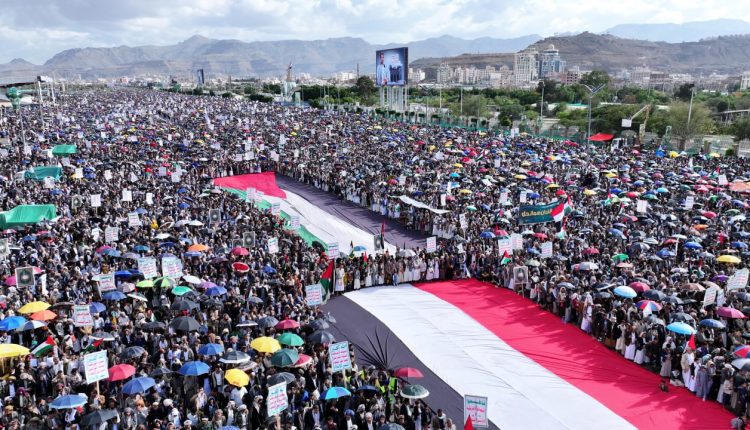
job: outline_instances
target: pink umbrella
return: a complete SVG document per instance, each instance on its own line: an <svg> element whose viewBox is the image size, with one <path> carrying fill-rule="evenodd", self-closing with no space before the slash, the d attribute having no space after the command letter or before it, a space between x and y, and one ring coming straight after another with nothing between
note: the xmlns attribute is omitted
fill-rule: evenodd
<svg viewBox="0 0 750 430"><path fill-rule="evenodd" d="M241 256L245 256L249 255L249 253L248 249L241 247L235 247L230 251L231 255Z"/></svg>
<svg viewBox="0 0 750 430"><path fill-rule="evenodd" d="M598 249L592 247L585 249L583 252L584 255L597 255L600 253Z"/></svg>
<svg viewBox="0 0 750 430"><path fill-rule="evenodd" d="M312 357L308 355L304 354L299 354L299 357L297 361L294 366L295 367L303 367L311 363L312 361Z"/></svg>
<svg viewBox="0 0 750 430"><path fill-rule="evenodd" d="M298 322L294 320L288 319L286 319L281 321L274 327L277 329L283 330L299 328L300 326Z"/></svg>
<svg viewBox="0 0 750 430"><path fill-rule="evenodd" d="M10 286L16 286L17 284L17 280L15 275L13 275L5 278L4 281L5 285Z"/></svg>
<svg viewBox="0 0 750 430"><path fill-rule="evenodd" d="M646 284L642 282L633 282L629 284L629 285L632 289L638 293L642 293L646 291L650 290L650 287Z"/></svg>
<svg viewBox="0 0 750 430"><path fill-rule="evenodd" d="M741 311L730 307L721 307L717 309L717 315L723 317L733 319L741 319L747 317Z"/></svg>

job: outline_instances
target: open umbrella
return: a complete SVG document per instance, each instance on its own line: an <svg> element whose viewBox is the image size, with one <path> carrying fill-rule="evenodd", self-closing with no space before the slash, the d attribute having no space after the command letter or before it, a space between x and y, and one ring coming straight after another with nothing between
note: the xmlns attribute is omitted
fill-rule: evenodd
<svg viewBox="0 0 750 430"><path fill-rule="evenodd" d="M131 380L124 384L122 388L122 393L129 395L144 393L149 389L155 386L156 384L154 379L150 377L139 377Z"/></svg>
<svg viewBox="0 0 750 430"><path fill-rule="evenodd" d="M184 376L197 376L209 373L210 367L206 364L202 362L196 361L185 362L178 371L178 373Z"/></svg>
<svg viewBox="0 0 750 430"><path fill-rule="evenodd" d="M321 394L321 400L334 400L342 397L351 396L351 393L347 388L335 386L328 389Z"/></svg>
<svg viewBox="0 0 750 430"><path fill-rule="evenodd" d="M699 325L711 328L720 329L724 329L725 327L724 323L718 320L712 319L704 319L699 322Z"/></svg>
<svg viewBox="0 0 750 430"><path fill-rule="evenodd" d="M73 394L75 395L65 395L58 397L51 402L50 401L49 407L52 409L72 409L77 408L84 405L88 402L88 398L84 395Z"/></svg>
<svg viewBox="0 0 750 430"><path fill-rule="evenodd" d="M746 317L742 312L736 309L729 307L719 307L717 310L717 315L723 317L733 319L741 319Z"/></svg>
<svg viewBox="0 0 750 430"><path fill-rule="evenodd" d="M145 354L146 354L146 350L142 347L138 346L131 346L124 349L122 353L120 353L120 357L127 360L131 360L140 357Z"/></svg>
<svg viewBox="0 0 750 430"><path fill-rule="evenodd" d="M279 322L275 325L275 328L279 330L286 330L299 328L300 326L298 322L294 320L288 319L286 319Z"/></svg>
<svg viewBox="0 0 750 430"><path fill-rule="evenodd" d="M419 369L408 367L404 367L394 370L394 377L405 378L420 378L425 377Z"/></svg>
<svg viewBox="0 0 750 430"><path fill-rule="evenodd" d="M211 356L220 355L224 352L224 348L222 345L214 343L209 343L201 346L198 351L198 354L206 356Z"/></svg>
<svg viewBox="0 0 750 430"><path fill-rule="evenodd" d="M284 382L288 384L296 380L293 374L286 372L279 372L269 377L267 382L269 386L275 385Z"/></svg>
<svg viewBox="0 0 750 430"><path fill-rule="evenodd" d="M109 380L113 382L123 380L128 378L134 375L136 370L134 366L127 364L120 364L113 366L108 369L109 375Z"/></svg>
<svg viewBox="0 0 750 430"><path fill-rule="evenodd" d="M303 339L299 336L293 333L289 332L285 332L280 335L277 339L280 344L287 346L302 346L304 343Z"/></svg>
<svg viewBox="0 0 750 430"><path fill-rule="evenodd" d="M429 395L429 391L420 385L408 385L403 387L400 392L400 396L409 399L421 399L425 398Z"/></svg>
<svg viewBox="0 0 750 430"><path fill-rule="evenodd" d="M9 331L14 330L22 326L27 322L26 318L19 316L9 316L0 321L0 330L5 331Z"/></svg>
<svg viewBox="0 0 750 430"><path fill-rule="evenodd" d="M273 354L271 358L271 362L274 366L281 367L289 367L295 365L299 359L299 355L296 351L292 349L288 349L284 348L279 350Z"/></svg>
<svg viewBox="0 0 750 430"><path fill-rule="evenodd" d="M93 427L115 418L117 417L117 412L113 409L101 409L86 415L81 419L80 424L81 427Z"/></svg>
<svg viewBox="0 0 750 430"><path fill-rule="evenodd" d="M29 349L23 346L15 344L0 344L0 358L11 358L28 355L29 353Z"/></svg>
<svg viewBox="0 0 750 430"><path fill-rule="evenodd" d="M256 321L259 327L263 328L267 328L274 327L280 322L277 319L271 316L266 316L258 319Z"/></svg>
<svg viewBox="0 0 750 430"><path fill-rule="evenodd" d="M307 340L314 343L323 344L329 344L335 341L335 337L329 332L321 330L317 330L307 337Z"/></svg>
<svg viewBox="0 0 750 430"><path fill-rule="evenodd" d="M188 316L182 316L174 319L170 324L170 325L174 330L179 331L187 332L196 331L200 328L200 325L196 319L192 317Z"/></svg>
<svg viewBox="0 0 750 430"><path fill-rule="evenodd" d="M281 345L279 343L276 339L269 337L266 336L253 339L250 344L251 348L255 349L256 351L264 353L273 353L281 349Z"/></svg>
<svg viewBox="0 0 750 430"><path fill-rule="evenodd" d="M251 356L246 353L241 351L232 350L224 353L223 357L219 361L226 364L238 364L247 362L251 360Z"/></svg>
<svg viewBox="0 0 750 430"><path fill-rule="evenodd" d="M629 298L634 298L638 295L637 294L633 288L626 286L617 286L613 291L614 294L620 297Z"/></svg>
<svg viewBox="0 0 750 430"><path fill-rule="evenodd" d="M683 322L674 322L665 327L670 331L675 332L675 333L688 336L696 333L694 328L688 324Z"/></svg>
<svg viewBox="0 0 750 430"><path fill-rule="evenodd" d="M36 301L25 304L22 307L18 309L18 313L25 314L30 314L44 310L45 310L51 307L51 304L41 301Z"/></svg>
<svg viewBox="0 0 750 430"><path fill-rule="evenodd" d="M232 385L240 387L248 385L250 380L246 372L240 369L234 368L228 370L225 374L225 378L227 382L228 382Z"/></svg>
<svg viewBox="0 0 750 430"><path fill-rule="evenodd" d="M159 367L155 369L148 375L151 377L161 377L169 375L173 373L172 370L169 369L165 367Z"/></svg>

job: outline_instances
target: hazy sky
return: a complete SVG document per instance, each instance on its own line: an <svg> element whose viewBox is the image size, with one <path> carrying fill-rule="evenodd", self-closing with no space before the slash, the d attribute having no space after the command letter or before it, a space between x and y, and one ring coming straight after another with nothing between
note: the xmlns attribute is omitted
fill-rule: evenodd
<svg viewBox="0 0 750 430"><path fill-rule="evenodd" d="M617 24L630 23L677 23L724 18L750 19L750 0L424 0L86 0L0 0L2 23L0 34L0 63L19 57L40 64L61 50L75 47L159 44L173 44L196 34L214 38L231 38L245 41L291 39L320 39L346 36L363 38L372 43L406 42L447 34L467 38L487 36L502 38L533 34L548 36L558 32L603 31Z"/></svg>

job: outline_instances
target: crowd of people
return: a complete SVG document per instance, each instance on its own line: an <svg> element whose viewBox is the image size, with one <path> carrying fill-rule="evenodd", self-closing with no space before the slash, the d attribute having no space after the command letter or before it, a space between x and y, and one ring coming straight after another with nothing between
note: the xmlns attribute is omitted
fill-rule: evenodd
<svg viewBox="0 0 750 430"><path fill-rule="evenodd" d="M705 154L687 156L660 149L610 149L537 138L396 122L364 115L144 90L66 93L56 104L0 115L0 201L5 211L24 204L51 204L57 208L57 219L3 230L9 246L0 260L3 289L0 299L0 343L27 347L31 353L1 355L2 428L218 429L222 427L377 430L387 422L409 429L455 429L453 421L427 399L405 395L397 370L363 364L351 345L351 370L332 373L326 345L335 340L326 330L336 319L318 307L305 305L304 286L319 282L330 261L318 246L287 230L282 219L212 186L212 178L269 170L307 183L440 239L436 251L340 257L335 262L343 290L405 282L474 277L516 290L638 363L662 374L665 388L682 384L704 399L721 402L741 416L747 413L749 360L743 347L750 336L743 309L750 296L737 282L747 252L745 221L748 162ZM562 222L519 225L520 206L568 202ZM183 276L146 279L136 268L139 257L178 258ZM83 356L106 350L110 377L95 384L85 383ZM269 418L266 407L270 386L286 381L289 407ZM25 179L24 170L61 165L63 174L54 181ZM74 306L89 305L92 324L79 327ZM16 278L16 268L34 267L32 286ZM101 275L114 273L115 291L99 291ZM60 144L76 145L75 153L53 156L50 149ZM268 238L279 238L279 252L268 252ZM106 229L118 226L117 239L107 241ZM430 208L411 206L402 196L417 200ZM100 195L101 205L90 205L91 195ZM515 247L500 249L512 236ZM220 218L211 220L210 211L219 209ZM135 211L138 223L128 221Z"/></svg>

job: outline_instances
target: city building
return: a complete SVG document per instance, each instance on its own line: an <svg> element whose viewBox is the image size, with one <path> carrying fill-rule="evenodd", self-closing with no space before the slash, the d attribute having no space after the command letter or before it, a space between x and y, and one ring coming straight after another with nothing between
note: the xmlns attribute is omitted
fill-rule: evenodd
<svg viewBox="0 0 750 430"><path fill-rule="evenodd" d="M514 66L513 70L515 82L515 86L520 87L529 87L537 83L539 67L537 57L538 53L535 49L529 49L514 54Z"/></svg>
<svg viewBox="0 0 750 430"><path fill-rule="evenodd" d="M538 62L539 68L538 74L540 79L548 78L555 74L559 74L565 70L565 61L561 60L560 54L553 44L550 44L547 49L540 54Z"/></svg>
<svg viewBox="0 0 750 430"><path fill-rule="evenodd" d="M451 67L447 64L441 64L438 69L437 74L437 84L448 84L452 82L452 77L453 71Z"/></svg>
<svg viewBox="0 0 750 430"><path fill-rule="evenodd" d="M348 72L337 72L334 76L334 81L338 83L345 83L356 80L357 76L355 72L351 71L346 71Z"/></svg>
<svg viewBox="0 0 750 430"><path fill-rule="evenodd" d="M740 90L746 90L750 89L750 71L747 71L743 73L741 77Z"/></svg>
<svg viewBox="0 0 750 430"><path fill-rule="evenodd" d="M409 71L408 80L413 83L417 83L425 80L426 76L425 72L421 69L419 69L409 68Z"/></svg>

